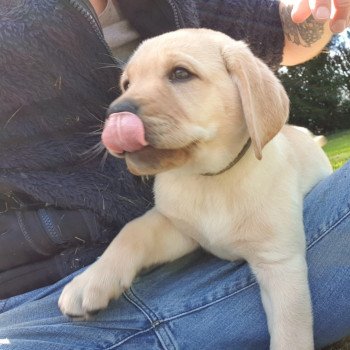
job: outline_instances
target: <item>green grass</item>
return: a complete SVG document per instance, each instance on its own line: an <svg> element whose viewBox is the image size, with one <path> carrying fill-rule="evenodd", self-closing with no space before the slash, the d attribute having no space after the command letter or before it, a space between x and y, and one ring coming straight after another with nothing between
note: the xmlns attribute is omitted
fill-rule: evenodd
<svg viewBox="0 0 350 350"><path fill-rule="evenodd" d="M350 130L346 130L332 134L327 136L327 144L325 145L324 150L327 154L331 162L334 169L335 170L341 167L346 161L350 159Z"/></svg>

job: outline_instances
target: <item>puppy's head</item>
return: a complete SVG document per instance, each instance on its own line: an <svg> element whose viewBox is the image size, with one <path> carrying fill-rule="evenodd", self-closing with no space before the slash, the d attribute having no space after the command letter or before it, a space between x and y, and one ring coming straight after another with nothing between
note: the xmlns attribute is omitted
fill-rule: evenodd
<svg viewBox="0 0 350 350"><path fill-rule="evenodd" d="M236 41L221 33L204 29L187 29L165 34L144 42L131 58L121 78L122 95L111 104L102 139L108 150L115 155L124 155L130 171L138 175L151 175L177 167L187 167L199 173L210 171L218 171L238 154L247 138L251 137L256 157L261 160L263 147L277 134L287 120L289 103L285 92L278 80L266 65L254 56L244 43Z"/></svg>

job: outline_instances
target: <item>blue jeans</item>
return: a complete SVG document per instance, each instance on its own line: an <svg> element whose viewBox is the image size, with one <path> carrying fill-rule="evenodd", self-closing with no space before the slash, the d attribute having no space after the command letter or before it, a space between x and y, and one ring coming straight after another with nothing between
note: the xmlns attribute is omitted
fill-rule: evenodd
<svg viewBox="0 0 350 350"><path fill-rule="evenodd" d="M138 277L131 287L119 300L112 302L107 310L98 314L94 320L85 322L72 321L61 314L57 306L57 301L63 287L74 275L68 277L51 286L6 300L0 301L0 349L36 350L77 349L130 349L135 350L178 349L201 350L250 349L257 350L269 348L269 339L265 315L262 307L258 285L247 264L242 262L230 262L221 260L199 250L175 262L158 267ZM313 304L315 340L318 349L350 334L350 161L341 169L315 187L305 198L304 217L307 239L307 255Z"/></svg>

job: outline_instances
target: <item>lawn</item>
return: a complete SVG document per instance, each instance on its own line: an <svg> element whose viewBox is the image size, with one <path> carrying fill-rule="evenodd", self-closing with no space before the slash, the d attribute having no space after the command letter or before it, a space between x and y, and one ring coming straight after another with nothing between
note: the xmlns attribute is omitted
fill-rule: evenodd
<svg viewBox="0 0 350 350"><path fill-rule="evenodd" d="M337 169L343 165L346 161L350 159L350 130L345 130L347 131L343 131L328 135L327 138L327 143L324 148L324 149L328 156L331 162L334 169Z"/></svg>

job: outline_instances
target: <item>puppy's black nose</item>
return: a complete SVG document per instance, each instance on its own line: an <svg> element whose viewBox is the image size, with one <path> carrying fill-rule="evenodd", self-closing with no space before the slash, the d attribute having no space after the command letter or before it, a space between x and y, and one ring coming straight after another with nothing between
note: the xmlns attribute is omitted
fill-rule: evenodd
<svg viewBox="0 0 350 350"><path fill-rule="evenodd" d="M125 112L129 112L137 115L139 110L139 106L133 101L129 100L126 100L115 103L112 103L108 109L107 112L107 116L108 116L114 113Z"/></svg>

